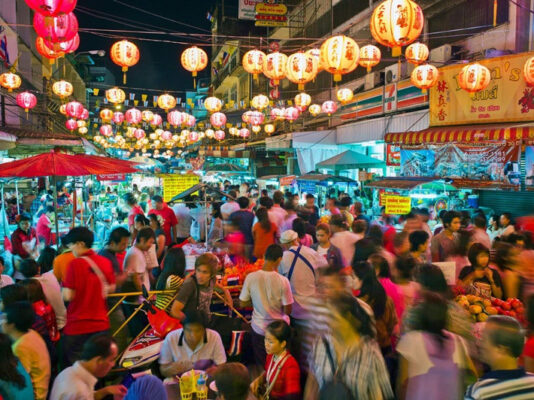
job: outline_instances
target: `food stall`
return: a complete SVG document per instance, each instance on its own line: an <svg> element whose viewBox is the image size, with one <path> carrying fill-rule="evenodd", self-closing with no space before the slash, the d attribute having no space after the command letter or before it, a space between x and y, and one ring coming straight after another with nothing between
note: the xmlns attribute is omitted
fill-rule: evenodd
<svg viewBox="0 0 534 400"><path fill-rule="evenodd" d="M301 176L296 179L300 197L302 198L305 194L312 194L316 196L318 208L323 207L328 197L338 197L340 192L351 193L351 190L356 190L359 186L358 182L350 178L341 176L326 174L314 173L310 173Z"/></svg>

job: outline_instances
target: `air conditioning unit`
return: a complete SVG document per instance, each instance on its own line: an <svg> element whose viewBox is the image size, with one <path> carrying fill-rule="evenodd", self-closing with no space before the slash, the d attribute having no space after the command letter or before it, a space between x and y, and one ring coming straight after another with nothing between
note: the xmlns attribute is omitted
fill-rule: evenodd
<svg viewBox="0 0 534 400"><path fill-rule="evenodd" d="M439 47L430 50L430 54L429 56L430 62L445 64L447 62L452 59L452 47L450 44L446 44Z"/></svg>
<svg viewBox="0 0 534 400"><path fill-rule="evenodd" d="M407 63L402 63L400 64L396 63L389 66L384 69L384 83L387 84L397 82L407 76Z"/></svg>
<svg viewBox="0 0 534 400"><path fill-rule="evenodd" d="M380 77L380 73L379 71L375 71L367 74L365 77L364 89L366 90L370 90L381 83Z"/></svg>

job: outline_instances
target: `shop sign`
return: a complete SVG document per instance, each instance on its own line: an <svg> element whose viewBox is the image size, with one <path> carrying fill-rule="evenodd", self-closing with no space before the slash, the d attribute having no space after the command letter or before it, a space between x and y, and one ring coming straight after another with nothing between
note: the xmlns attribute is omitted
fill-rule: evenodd
<svg viewBox="0 0 534 400"><path fill-rule="evenodd" d="M410 79L401 81L396 84L396 110L405 110L410 109L416 107L420 107L428 104L428 94L424 94L420 89L413 85Z"/></svg>
<svg viewBox="0 0 534 400"><path fill-rule="evenodd" d="M255 7L258 3L259 4L264 2L261 0L239 0L238 9L238 19L245 20L255 20L256 10L255 11Z"/></svg>
<svg viewBox="0 0 534 400"><path fill-rule="evenodd" d="M400 147L391 144L387 144L386 147L386 165L389 166L400 166L401 162L400 153Z"/></svg>
<svg viewBox="0 0 534 400"><path fill-rule="evenodd" d="M280 187L281 186L290 186L294 184L296 179L296 176L294 175L289 175L291 176L281 177L279 180Z"/></svg>
<svg viewBox="0 0 534 400"><path fill-rule="evenodd" d="M282 4L257 3L255 7L256 14L279 15L286 15L287 13L287 7L283 4Z"/></svg>
<svg viewBox="0 0 534 400"><path fill-rule="evenodd" d="M256 17L256 19L255 26L262 27L283 27L287 26L287 17L283 16L261 16L261 18Z"/></svg>
<svg viewBox="0 0 534 400"><path fill-rule="evenodd" d="M423 148L415 148L405 147L401 149L401 176L421 176L473 180L482 182L487 182L487 186L495 185L520 186L520 172L519 167L520 145L486 145L446 144L448 145L430 145Z"/></svg>
<svg viewBox="0 0 534 400"><path fill-rule="evenodd" d="M405 215L411 212L411 199L409 196L387 195L385 198L385 213L389 215Z"/></svg>
<svg viewBox="0 0 534 400"><path fill-rule="evenodd" d="M534 190L534 146L526 146L525 149L525 185L527 190Z"/></svg>
<svg viewBox="0 0 534 400"><path fill-rule="evenodd" d="M123 173L119 173L115 174L101 174L97 175L97 180L100 181L112 181L121 182L126 180L126 175Z"/></svg>
<svg viewBox="0 0 534 400"><path fill-rule="evenodd" d="M297 181L297 182L300 192L310 194L314 194L317 192L316 187L316 182L314 181L301 180Z"/></svg>
<svg viewBox="0 0 534 400"><path fill-rule="evenodd" d="M384 113L387 113L391 112L396 111L397 107L397 86L396 82L388 85L387 84L384 88Z"/></svg>
<svg viewBox="0 0 534 400"><path fill-rule="evenodd" d="M478 63L487 67L491 72L491 81L487 88L472 95L460 88L457 82L457 77L463 65L454 65L440 68L440 78L437 83L430 91L430 125L435 126L486 123L532 121L534 117L534 87L528 87L523 77L522 71L525 61L530 57L534 56L534 53L521 53L521 54L482 60Z"/></svg>
<svg viewBox="0 0 534 400"><path fill-rule="evenodd" d="M363 93L355 95L352 101L346 105L342 107L341 113L341 118L346 120L351 119L382 115L384 111L384 87L380 87Z"/></svg>
<svg viewBox="0 0 534 400"><path fill-rule="evenodd" d="M163 179L163 197L165 202L169 201L175 196L185 191L195 185L199 183L199 176L192 174L183 175L173 174L163 174L158 176Z"/></svg>
<svg viewBox="0 0 534 400"><path fill-rule="evenodd" d="M287 7L283 4L278 4L274 2L268 3L260 3L256 4L255 9L256 14L255 17L255 26L272 27L287 26Z"/></svg>

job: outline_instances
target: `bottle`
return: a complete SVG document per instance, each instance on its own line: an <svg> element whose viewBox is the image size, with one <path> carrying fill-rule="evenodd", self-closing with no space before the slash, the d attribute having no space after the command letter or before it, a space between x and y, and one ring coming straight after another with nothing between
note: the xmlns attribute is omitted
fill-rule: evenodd
<svg viewBox="0 0 534 400"><path fill-rule="evenodd" d="M198 378L197 383L197 399L207 399L208 390L206 382L206 378L203 374Z"/></svg>

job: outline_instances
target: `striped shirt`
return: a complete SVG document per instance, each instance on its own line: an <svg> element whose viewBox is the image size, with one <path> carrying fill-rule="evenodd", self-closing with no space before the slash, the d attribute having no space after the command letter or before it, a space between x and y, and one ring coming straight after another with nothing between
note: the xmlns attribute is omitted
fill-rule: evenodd
<svg viewBox="0 0 534 400"><path fill-rule="evenodd" d="M165 290L169 291L170 290L174 291L174 293L165 293L157 294L156 301L156 307L159 309L167 310L172 302L171 300L182 285L184 281L184 279L177 275L170 275L167 279L166 283Z"/></svg>
<svg viewBox="0 0 534 400"><path fill-rule="evenodd" d="M502 370L492 371L486 374L474 384L469 386L465 395L465 400L529 400L534 399L534 374L526 373L523 368L512 370Z"/></svg>

